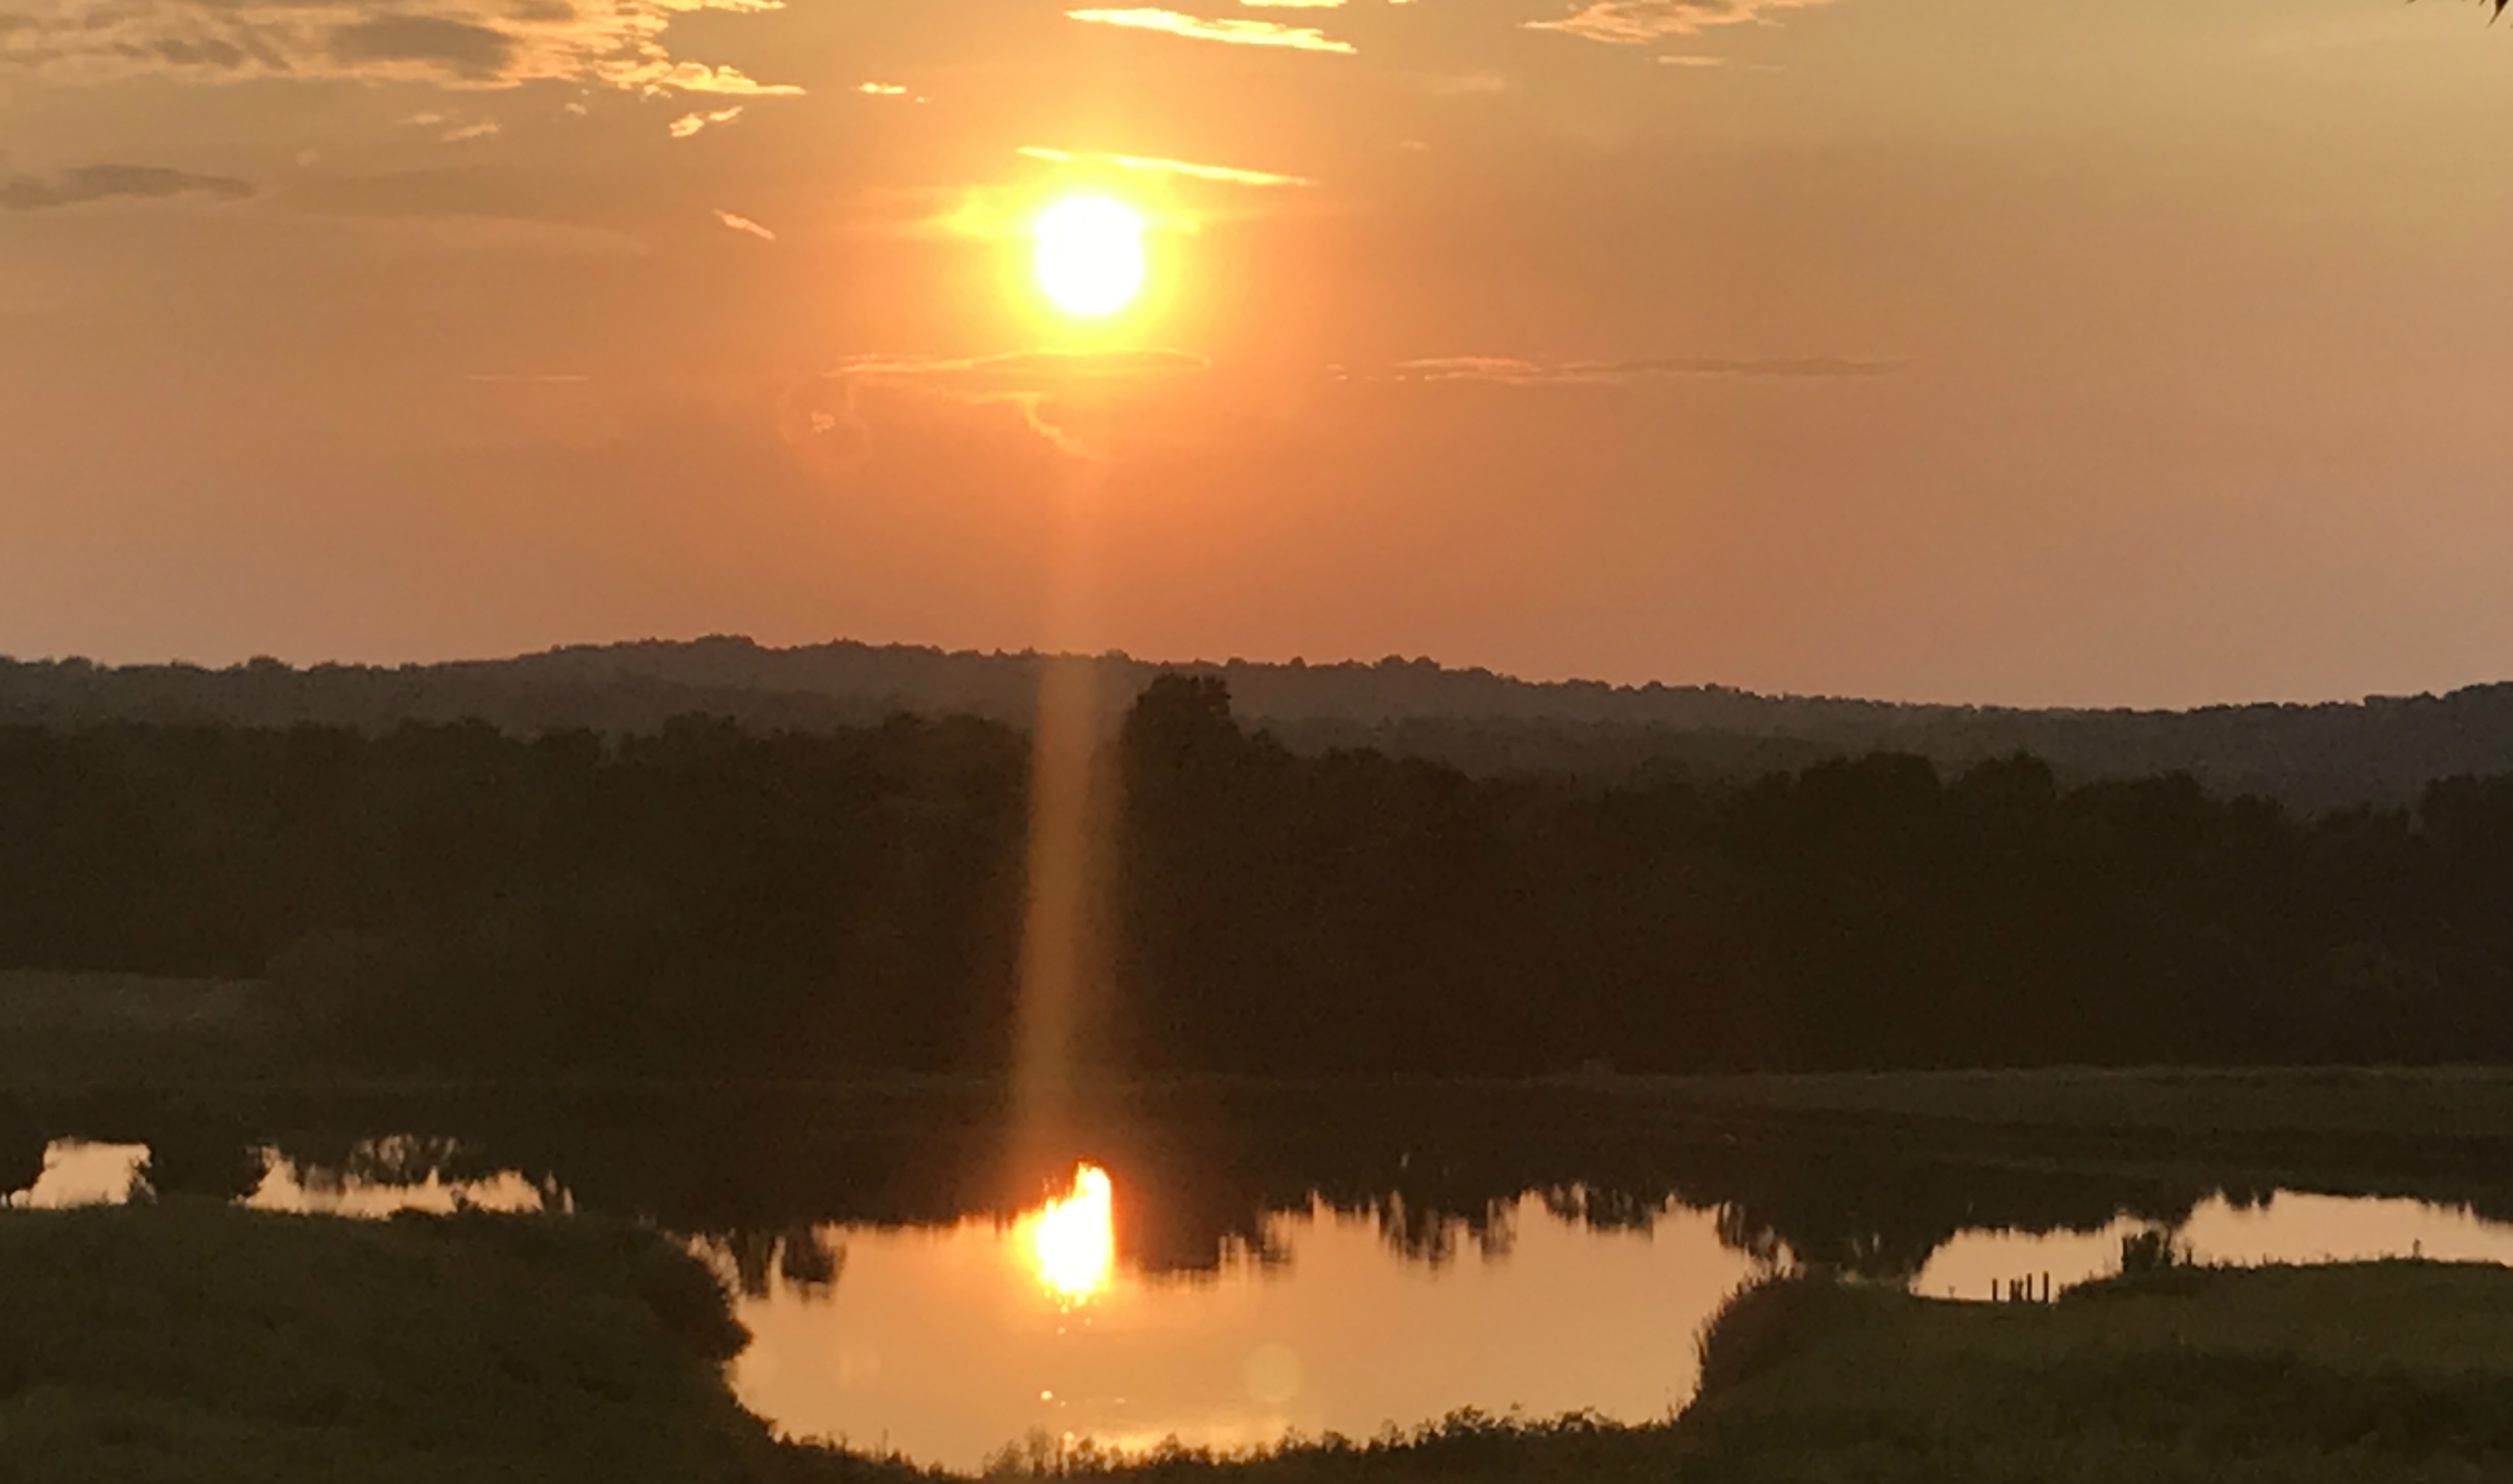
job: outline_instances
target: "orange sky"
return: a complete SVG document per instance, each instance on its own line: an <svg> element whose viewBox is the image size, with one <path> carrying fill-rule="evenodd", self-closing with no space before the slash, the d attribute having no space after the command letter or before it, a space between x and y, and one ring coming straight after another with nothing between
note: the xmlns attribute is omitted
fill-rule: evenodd
<svg viewBox="0 0 2513 1484"><path fill-rule="evenodd" d="M1088 10L1023 0L0 0L0 652L139 658L431 659L586 640L738 631L781 644L842 636L989 648L1072 640L1159 657L1424 654L1519 672L1944 699L2166 704L2423 689L2513 675L2513 39L2469 6L2368 0L2134 0L2080 8L1894 0L1357 0ZM1021 214L1080 180L1121 191L1159 221L1145 304L1090 336L1056 321L1019 277ZM1049 627L1072 521L1094 554L1086 629Z"/></svg>

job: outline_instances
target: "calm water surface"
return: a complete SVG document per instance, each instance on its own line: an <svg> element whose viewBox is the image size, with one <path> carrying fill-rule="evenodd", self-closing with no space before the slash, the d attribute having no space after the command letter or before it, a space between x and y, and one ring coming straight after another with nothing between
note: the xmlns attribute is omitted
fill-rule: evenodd
<svg viewBox="0 0 2513 1484"><path fill-rule="evenodd" d="M1003 1445L1039 1432L1141 1448L1170 1437L1223 1449L1334 1430L1355 1436L1430 1420L1462 1406L1543 1415L1581 1408L1630 1422L1663 1416L1687 1400L1695 1381L1694 1334L1723 1297L1764 1265L1801 1256L1730 1204L1616 1201L1607 1222L1576 1191L1534 1191L1481 1205L1471 1218L1406 1211L1400 1198L1356 1211L1315 1197L1220 1239L1214 1263L1186 1268L1129 1252L1130 1205L1157 1205L1159 1193L1090 1167L1026 1208L937 1222L791 1222L773 1231L713 1231L689 1238L743 1291L738 1310L755 1338L733 1371L743 1400L787 1431L900 1450L921 1461L973 1468ZM2513 1263L2513 1228L2456 1206L2405 1199L2272 1192L2198 1199L2170 1224L2200 1259L2250 1263L2409 1255ZM259 1207L374 1216L401 1209L568 1207L575 1197L548 1178L508 1170L454 1172L420 1141L377 1140L344 1169L296 1162L274 1149L243 1199ZM2037 1230L2000 1225L1993 1213L1939 1239L1906 1279L1920 1292L1980 1299L2006 1278L2048 1272L2057 1286L2113 1269L2124 1236L2158 1223L2134 1216ZM45 1207L125 1199L146 1172L147 1145L54 1139L40 1175L9 1202Z"/></svg>
<svg viewBox="0 0 2513 1484"><path fill-rule="evenodd" d="M1532 1198L1512 1210L1508 1250L1470 1251L1435 1266L1393 1251L1373 1221L1316 1209L1276 1222L1277 1263L1235 1262L1204 1276L1144 1276L1118 1259L1084 1287L1039 1242L1036 1216L1006 1226L975 1221L937 1230L824 1230L821 1237L844 1257L843 1276L823 1294L782 1289L741 1305L755 1341L735 1371L745 1400L793 1430L898 1447L918 1458L963 1465L1034 1429L1142 1448L1168 1437L1224 1448L1273 1441L1287 1431L1367 1434L1391 1422L1408 1425L1466 1405L1547 1415L1586 1407L1628 1420L1665 1415L1691 1393L1694 1327L1754 1266L1722 1244L1707 1213L1677 1213L1649 1231L1591 1232L1551 1217Z"/></svg>

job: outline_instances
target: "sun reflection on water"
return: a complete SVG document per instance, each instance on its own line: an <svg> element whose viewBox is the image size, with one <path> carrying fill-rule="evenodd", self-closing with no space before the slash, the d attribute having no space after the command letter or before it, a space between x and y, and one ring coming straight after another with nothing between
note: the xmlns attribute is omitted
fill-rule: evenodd
<svg viewBox="0 0 2513 1484"><path fill-rule="evenodd" d="M1086 1163L1077 1166L1070 1193L1050 1200L1021 1219L1016 1231L1042 1286L1064 1306L1084 1303L1105 1291L1113 1281L1115 1263L1113 1183L1104 1169Z"/></svg>

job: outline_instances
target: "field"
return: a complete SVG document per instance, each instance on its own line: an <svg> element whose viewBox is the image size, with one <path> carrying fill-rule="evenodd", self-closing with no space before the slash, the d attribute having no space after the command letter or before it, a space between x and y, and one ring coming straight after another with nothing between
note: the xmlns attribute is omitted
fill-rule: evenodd
<svg viewBox="0 0 2513 1484"><path fill-rule="evenodd" d="M1883 1118L1936 1125L2065 1134L2169 1134L2178 1138L2200 1129L2213 1138L2275 1139L2294 1136L2513 1142L2513 1072L2495 1068L2064 1069L1590 1079L1611 1095L1682 1113Z"/></svg>
<svg viewBox="0 0 2513 1484"><path fill-rule="evenodd" d="M263 986L257 981L157 978L134 975L0 969L0 1089L39 1090L228 1079L267 1074L284 1067L279 1024Z"/></svg>
<svg viewBox="0 0 2513 1484"><path fill-rule="evenodd" d="M2194 1129L2219 1140L2338 1139L2434 1141L2472 1146L2513 1142L2513 1069L2441 1067L2052 1069L1657 1077L1603 1075L1562 1078L1558 1085L1675 1118L1726 1117L1900 1124L1992 1134L2189 1137ZM287 1042L285 1022L262 982L0 969L0 1090L45 1091L157 1084L241 1081L312 1087L379 1085L378 1079L310 1066Z"/></svg>

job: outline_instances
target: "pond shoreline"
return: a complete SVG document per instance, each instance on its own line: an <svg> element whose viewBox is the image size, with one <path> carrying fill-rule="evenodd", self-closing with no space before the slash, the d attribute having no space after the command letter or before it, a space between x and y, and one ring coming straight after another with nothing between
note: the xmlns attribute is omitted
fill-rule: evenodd
<svg viewBox="0 0 2513 1484"><path fill-rule="evenodd" d="M722 1366L743 1343L721 1288L699 1263L656 1235L602 1219L469 1215L369 1223L183 1203L0 1216L0 1287L19 1297L0 1346L0 1424L16 1477L39 1484L111 1474L167 1481L460 1478L797 1484L843 1478L959 1476L819 1444L780 1442L733 1400ZM2087 1286L2048 1304L1945 1304L1871 1285L1795 1279L1745 1290L1704 1330L1705 1394L1678 1417L1643 1425L1475 1416L1359 1442L1312 1439L1228 1456L1175 1449L1123 1459L1078 1441L1008 1439L994 1471L1142 1477L1831 1479L1868 1478L2375 1480L2479 1477L2513 1456L2513 1366L2497 1340L2513 1328L2513 1269L2390 1261L2318 1268L2175 1269Z"/></svg>

